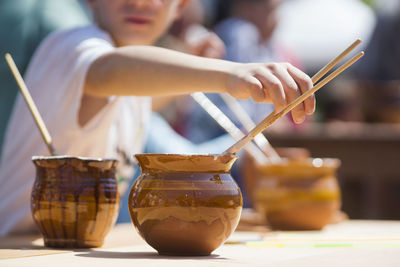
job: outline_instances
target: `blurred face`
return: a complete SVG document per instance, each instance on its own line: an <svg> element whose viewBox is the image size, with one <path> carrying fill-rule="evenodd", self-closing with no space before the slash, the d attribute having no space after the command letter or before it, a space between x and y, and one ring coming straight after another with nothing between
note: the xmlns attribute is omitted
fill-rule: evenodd
<svg viewBox="0 0 400 267"><path fill-rule="evenodd" d="M87 0L93 11L97 24L103 29L109 32L117 46L136 45L151 45L160 37L177 17L185 4L189 0Z"/></svg>

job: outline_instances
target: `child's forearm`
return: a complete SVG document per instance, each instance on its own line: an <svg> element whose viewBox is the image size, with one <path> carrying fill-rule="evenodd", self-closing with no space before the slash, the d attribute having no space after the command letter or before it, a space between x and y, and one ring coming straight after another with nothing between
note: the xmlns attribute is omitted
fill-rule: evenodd
<svg viewBox="0 0 400 267"><path fill-rule="evenodd" d="M142 46L133 46L129 47L118 48L112 52L101 57L94 62L89 69L86 79L85 89L85 93L96 96L124 95L153 96L174 95L178 94L191 93L196 91L211 92L226 92L226 85L230 70L237 64L222 60L202 58L174 51L156 47Z"/></svg>
<svg viewBox="0 0 400 267"><path fill-rule="evenodd" d="M85 93L94 96L126 95L149 96L158 96L191 93L196 91L211 92L226 92L237 98L244 99L251 97L254 101L273 103L276 111L282 110L286 105L311 88L313 84L309 76L288 63L258 63L244 64L214 59L202 58L156 47L132 46L117 49L109 54L103 56L96 60L89 69L85 85ZM306 114L313 114L315 107L315 100L313 95L291 111L295 122L303 122Z"/></svg>

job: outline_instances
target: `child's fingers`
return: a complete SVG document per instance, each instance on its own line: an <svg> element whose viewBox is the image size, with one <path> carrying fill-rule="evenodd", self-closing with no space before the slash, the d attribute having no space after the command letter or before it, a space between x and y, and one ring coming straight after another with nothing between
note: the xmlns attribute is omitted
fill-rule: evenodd
<svg viewBox="0 0 400 267"><path fill-rule="evenodd" d="M274 73L281 82L283 86L287 98L287 102L290 103L300 96L301 92L299 86L296 82L288 72L287 69L280 65L279 66L274 68ZM305 108L303 103L301 103L295 107L292 111L292 115L293 119L296 123L302 123L305 119Z"/></svg>
<svg viewBox="0 0 400 267"><path fill-rule="evenodd" d="M275 110L278 111L282 110L287 104L286 95L282 84L281 81L268 70L264 68L259 68L261 69L258 69L254 76L263 84L263 86L266 98L265 97L264 102L268 102L267 96L268 96L274 105Z"/></svg>
<svg viewBox="0 0 400 267"><path fill-rule="evenodd" d="M212 33L211 32L208 36L193 48L193 54L204 57L213 58L220 58L224 56L225 52L225 46L223 42L216 35Z"/></svg>
<svg viewBox="0 0 400 267"><path fill-rule="evenodd" d="M265 97L263 89L263 86L259 80L254 77L249 75L249 76L242 77L239 79L234 79L229 83L231 84L230 88L231 88L229 93L234 97L238 99L247 99L251 97L252 98L256 101L261 102Z"/></svg>
<svg viewBox="0 0 400 267"><path fill-rule="evenodd" d="M266 102L266 96L264 88L264 86L260 80L255 76L253 77L252 75L249 79L252 81L251 86L248 87L251 98L256 102L260 103L262 102Z"/></svg>
<svg viewBox="0 0 400 267"><path fill-rule="evenodd" d="M313 84L310 78L310 77L300 70L296 68L290 64L287 64L287 69L289 73L299 86L302 94L309 90L313 87ZM315 98L314 94L313 94L303 102L306 114L311 115L315 110Z"/></svg>

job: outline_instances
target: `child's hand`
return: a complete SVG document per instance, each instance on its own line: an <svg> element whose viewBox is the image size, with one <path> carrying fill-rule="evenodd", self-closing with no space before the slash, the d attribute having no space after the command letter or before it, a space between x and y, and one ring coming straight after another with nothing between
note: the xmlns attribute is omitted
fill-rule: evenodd
<svg viewBox="0 0 400 267"><path fill-rule="evenodd" d="M190 54L203 57L214 58L222 58L225 54L225 45L221 39L216 34L212 32L207 30L206 28L201 25L197 24L193 24L186 30L184 40L185 44L187 47Z"/></svg>
<svg viewBox="0 0 400 267"><path fill-rule="evenodd" d="M197 43L192 46L191 54L204 57L213 58L222 58L225 54L225 46L221 39L215 34L210 32L208 35Z"/></svg>
<svg viewBox="0 0 400 267"><path fill-rule="evenodd" d="M313 87L313 83L308 75L288 63L252 64L239 64L234 67L229 76L227 87L230 94L236 98L243 99L252 98L257 102L265 102L274 104L276 112L281 110L288 104L305 92ZM315 109L315 99L313 95L307 99L292 110L292 114L293 120L297 123L302 123L305 119L305 115L311 115Z"/></svg>

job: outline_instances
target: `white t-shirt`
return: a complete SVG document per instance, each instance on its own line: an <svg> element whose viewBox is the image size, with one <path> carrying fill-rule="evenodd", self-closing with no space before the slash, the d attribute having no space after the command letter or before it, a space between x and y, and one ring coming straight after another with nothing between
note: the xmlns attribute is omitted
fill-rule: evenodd
<svg viewBox="0 0 400 267"><path fill-rule="evenodd" d="M78 114L82 96L85 77L89 67L97 58L115 48L109 35L94 25L55 33L44 40L36 52L26 72L25 80L34 100L53 139L54 147L59 155L83 156L88 157L110 157L120 159L118 178L129 179L133 174L133 165L129 161L134 153L142 153L151 109L151 100L147 97L111 97L105 107L82 128L78 122ZM12 232L31 231L35 228L30 209L30 198L32 186L35 178L35 168L31 160L32 155L50 155L22 96L19 93L7 130L0 165L0 236Z"/></svg>

